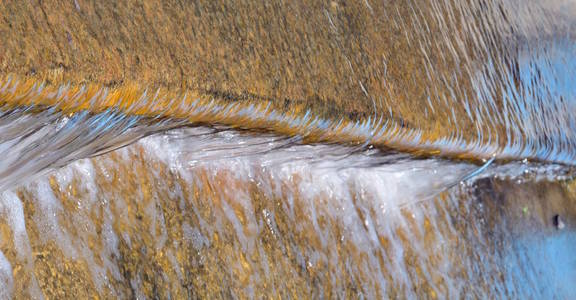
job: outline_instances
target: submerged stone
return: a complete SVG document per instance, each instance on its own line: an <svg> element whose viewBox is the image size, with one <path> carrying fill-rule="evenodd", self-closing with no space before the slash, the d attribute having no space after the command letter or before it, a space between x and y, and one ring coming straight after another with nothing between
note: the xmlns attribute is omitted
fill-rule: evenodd
<svg viewBox="0 0 576 300"><path fill-rule="evenodd" d="M576 47L576 7L572 1L556 0L261 1L122 1L117 3L79 1L0 2L0 284L0 299L83 298L524 298L576 298L576 233L572 225L576 218L574 168L576 156Z"/></svg>

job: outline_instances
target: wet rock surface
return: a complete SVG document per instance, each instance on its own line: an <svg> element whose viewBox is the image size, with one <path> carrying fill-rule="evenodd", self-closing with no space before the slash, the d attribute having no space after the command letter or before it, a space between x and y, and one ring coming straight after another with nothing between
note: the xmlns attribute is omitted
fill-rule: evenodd
<svg viewBox="0 0 576 300"><path fill-rule="evenodd" d="M573 162L576 157L575 88L573 78L576 73L575 43L576 7L572 1L493 0L487 1L269 1L123 1L118 3L78 0L70 1L5 1L0 4L0 231L0 298L260 298L264 297L325 298L575 298L576 207ZM459 154L438 157L444 148Z"/></svg>
<svg viewBox="0 0 576 300"><path fill-rule="evenodd" d="M293 145L284 153L273 150L263 153L254 150L267 147L275 139L239 134L212 133L205 128L204 139L182 139L183 131L146 138L131 146L95 158L78 161L2 195L1 249L13 271L13 296L26 298L41 295L48 297L174 297L178 298L287 296L296 297L451 297L466 295L508 297L573 295L572 285L555 282L559 273L574 279L571 254L575 246L573 227L559 232L547 225L554 212L562 211L565 220L574 220L574 183L570 180L551 181L545 177L524 177L525 172L506 173L493 166L480 177L462 184L451 185L476 167L470 164L400 158L385 158L389 163L358 167L357 161L374 162L378 157L351 156L333 149ZM225 157L217 151L230 152L221 146L236 140L244 140L247 150ZM195 151L201 141L204 151ZM342 169L337 166L357 166Z"/></svg>

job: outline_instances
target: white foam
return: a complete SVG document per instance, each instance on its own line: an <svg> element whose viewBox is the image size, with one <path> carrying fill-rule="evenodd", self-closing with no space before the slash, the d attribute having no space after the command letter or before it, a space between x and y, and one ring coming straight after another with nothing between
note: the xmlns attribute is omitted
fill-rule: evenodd
<svg viewBox="0 0 576 300"><path fill-rule="evenodd" d="M6 300L11 299L13 295L14 285L14 281L12 273L12 268L10 262L6 258L0 250L0 300Z"/></svg>
<svg viewBox="0 0 576 300"><path fill-rule="evenodd" d="M233 131L216 132L207 128L186 128L144 138L131 146L117 151L116 160L105 156L96 159L103 174L109 174L119 164L130 165L136 157L150 163L160 162L190 185L199 189L212 188L220 201L211 202L213 214L209 222L203 219L188 199L179 199L179 207L185 211L191 210L197 217L195 224L185 222L181 228L184 240L200 253L211 246L211 238L215 232L228 237L232 235L240 251L246 254L263 253L260 237L265 230L271 232L275 238L282 239L294 233L315 236L320 242L319 249L294 248L297 262L305 268L343 263L352 274L360 270L371 275L376 284L362 283L364 293L375 295L377 288L384 294L388 284L385 274L395 274L393 285L400 289L414 284L404 260L406 249L397 235L398 228L403 229L416 252L424 255L414 258L425 274L439 272L446 279L450 295L457 295L463 282L450 278L451 261L442 262L440 270L427 270L426 252L432 248L441 251L446 247L441 232L432 244L426 244L417 238L422 235L425 216L433 221L431 226L441 226L434 221L441 215L428 206L417 204L432 199L461 181L496 176L545 180L555 180L554 175L568 176L560 166L523 163L484 166L477 175L478 165L431 158L419 159L403 154L382 152L377 150L333 145L304 145L272 135L254 135ZM42 243L54 241L68 258L85 260L96 287L110 286L110 274L116 281L123 278L114 257L119 257L119 243L122 238L132 248L130 237L126 232L116 232L113 227L114 218L126 218L129 199L113 190L107 190L95 183L96 165L92 160L79 160L50 174L63 193L70 183L80 192L77 197L69 193L70 200L78 201L74 211L65 211L53 191L48 177L42 177L23 187L32 193L37 210L33 221L40 231ZM168 193L176 199L160 199L154 189L150 201L144 209L147 218L152 221L148 231L154 239L155 250L164 251L179 277L183 276L178 262L168 248L168 230L161 201L173 201L184 196L181 187L172 189L163 185L164 174L155 169L149 169L156 188ZM5 215L15 234L15 244L26 256L31 257L21 201L11 190L1 195L0 212ZM350 242L367 257L360 265L341 256L334 246L336 240ZM87 237L98 235L91 213L94 209L103 211L102 246L100 253L94 253L87 243ZM256 211L251 192L253 185L278 207ZM276 226L274 212L280 210L293 222L293 232L280 232ZM382 251L381 236L390 239L384 267L374 253ZM61 218L70 219L76 226L77 236L61 225ZM269 271L264 266L263 273L256 273L250 279L249 289L257 286L255 281ZM344 230L336 237L325 224L326 220ZM137 276L130 282L136 292L140 291L142 279ZM242 270L237 258L227 257L225 263ZM345 274L330 274L334 282L341 280ZM457 232L447 221L448 232ZM203 186L203 179L208 179L211 187ZM305 211L304 215L296 215L296 210ZM30 272L34 265L26 265Z"/></svg>

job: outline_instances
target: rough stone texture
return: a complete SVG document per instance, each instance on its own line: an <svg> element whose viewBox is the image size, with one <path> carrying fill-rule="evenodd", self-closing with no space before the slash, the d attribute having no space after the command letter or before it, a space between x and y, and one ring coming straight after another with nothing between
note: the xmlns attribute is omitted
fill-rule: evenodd
<svg viewBox="0 0 576 300"><path fill-rule="evenodd" d="M304 103L320 112L337 118L343 114L362 119L373 114L375 106L379 113L391 110L409 126L449 128L444 112L427 115L425 103L429 97L435 102L437 97L462 97L471 92L466 85L470 70L456 68L471 64L474 56L480 55L472 44L467 48L458 48L448 55L452 42L470 43L457 34L460 27L458 2L434 6L426 1L353 1L272 2L236 1L133 1L111 2L75 0L71 1L10 1L0 4L3 17L0 21L0 73L26 75L53 83L96 83L114 86L132 82L151 87L183 88L230 99L272 100L289 106L291 102ZM450 91L446 87L456 85L459 89ZM472 13L478 8L470 7L468 13ZM461 58L461 51L471 52ZM423 123L422 116L430 119Z"/></svg>
<svg viewBox="0 0 576 300"><path fill-rule="evenodd" d="M245 182L233 178L231 171L213 176L198 170L198 182L189 183L160 163L143 159L136 149L126 161L116 153L90 160L95 169L93 177L78 173L73 181L59 184L53 175L39 180L48 185L61 209L55 215L59 229L85 253L71 255L61 241L43 237L54 229L42 222L44 209L30 186L17 188L29 246L14 244L22 239L7 218L0 218L0 250L12 264L15 298L30 298L42 293L48 298L105 298L145 296L149 298L208 298L237 296L316 297L354 297L367 290L381 297L377 280L372 276L380 267L388 280L387 295L433 297L448 290L441 273L425 273L422 269L435 270L445 259L453 263L452 277L468 278L470 282L462 291L479 297L493 291L505 278L496 271L483 276L474 268L480 248L491 254L482 270L498 270L501 252L517 236L556 233L550 224L552 215L560 213L570 222L576 218L574 182L527 183L489 179L478 182L478 194L445 204L447 196L438 197L430 206L442 208L436 218L416 225L407 210L402 212L406 225L376 236L381 246L375 253L342 239L343 226L328 215L314 220L305 209L310 201L326 201L322 199L297 198L295 214L290 216L282 206L286 199L268 199L255 183L240 187ZM0 6L0 75L14 74L55 85L93 83L115 87L131 84L174 91L187 90L231 101L271 101L288 110L296 104L307 106L319 114L335 118L365 119L375 112L397 120L403 126L421 129L429 136L454 136L455 132L471 139L477 138L477 127L494 127L495 137L505 144L507 136L501 125L467 118L461 99L469 99L471 107L482 107L474 96L471 80L480 72L497 84L509 76L519 86L516 46L519 42L534 43L530 34L520 37L510 7L503 7L500 1L262 1L71 1L1 1ZM406 250L396 261L403 264L413 285L394 286L394 274L385 270L388 255L392 256L392 243L399 243ZM248 193L251 210L221 191L221 186L231 186ZM502 107L502 90L489 88L489 94L497 100L485 115L496 114ZM255 236L258 251L242 250L244 236ZM99 287L90 267L100 267L109 264ZM100 194L93 197L81 182L92 178ZM103 245L111 242L105 233L117 236L116 252ZM358 210L358 219L365 221L378 212ZM447 239L442 252L430 246L438 242L438 235ZM425 250L413 248L414 236L420 234ZM483 63L494 58L495 69L485 70ZM330 260L321 254L336 253L342 260ZM322 242L328 236L331 249L323 248ZM18 215L18 211L3 212L3 216ZM238 229L227 213L236 216ZM423 256L427 265L417 263ZM256 232L254 222L262 229Z"/></svg>
<svg viewBox="0 0 576 300"><path fill-rule="evenodd" d="M30 298L38 290L48 298L131 298L140 297L153 298L308 297L356 297L363 295L398 297L430 297L458 293L479 297L488 295L515 297L538 294L542 283L525 279L542 265L522 263L541 248L520 250L513 248L524 239L543 241L560 233L552 224L552 216L560 212L567 221L570 233L576 220L574 182L534 182L487 178L453 193L442 194L428 202L385 213L380 208L377 196L352 187L353 199L338 199L326 192L313 197L301 194L298 186L310 179L296 172L293 181L277 182L274 170L255 175L256 180L239 176L236 168L200 166L187 170L170 168L138 143L125 149L73 164L19 188L16 193L23 206L27 238L10 221L19 215L13 211L3 210L0 222L0 249L13 265L15 298ZM353 209L339 214L333 201L352 201ZM375 230L376 244L368 243L371 231ZM30 249L18 253L18 244L27 244ZM271 198L270 189L278 190ZM355 222L363 225L353 230Z"/></svg>
<svg viewBox="0 0 576 300"><path fill-rule="evenodd" d="M544 44L555 35L573 39L573 5L546 4L530 1L518 6L513 0L471 1L451 0L437 2L424 0L395 1L273 1L264 3L256 1L133 1L111 2L75 0L71 1L5 1L1 3L0 34L0 73L28 76L57 85L64 83L93 83L115 86L135 83L145 87L163 87L172 91L186 90L232 101L272 101L278 108L304 105L320 115L338 119L344 117L360 120L375 116L396 121L400 126L419 129L425 137L450 138L461 135L467 142L496 143L503 146L508 142L523 143L526 136L545 143L550 133L526 132L521 120L528 116L508 116L505 112L517 105L531 108L534 104L522 96L540 88L554 91L553 78L537 82L538 71L533 79L520 79L522 46ZM559 101L557 96L538 94L538 101ZM542 57L528 57L540 69ZM506 99L508 93L515 93L512 99Z"/></svg>

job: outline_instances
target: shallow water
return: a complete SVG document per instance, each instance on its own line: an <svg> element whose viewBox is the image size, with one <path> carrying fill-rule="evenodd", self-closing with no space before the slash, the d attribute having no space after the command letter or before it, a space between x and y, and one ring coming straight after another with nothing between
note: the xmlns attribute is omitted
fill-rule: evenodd
<svg viewBox="0 0 576 300"><path fill-rule="evenodd" d="M266 133L257 134L217 127L181 127L140 139L131 145L94 158L76 160L81 155L89 156L102 151L76 152L49 163L43 158L37 161L51 170L17 167L40 175L16 173L3 177L3 183L17 185L2 192L2 273L4 292L17 297L38 297L47 292L57 296L59 291L84 289L84 297L96 293L102 296L154 296L165 297L233 295L237 297L269 295L335 297L355 296L372 297L456 297L464 295L482 297L574 296L574 260L571 254L576 244L573 231L574 197L571 167L523 162L474 164L434 158L420 158L392 151L324 144L302 145L298 140ZM562 232L552 228L551 216L560 211L568 226ZM82 149L93 141L88 133L73 143ZM540 190L544 191L526 198L522 190ZM132 134L114 136L121 141L131 140ZM140 135L154 131L134 126ZM77 160L55 171L62 161ZM56 281L49 274L67 274ZM7 166L26 166L21 160Z"/></svg>
<svg viewBox="0 0 576 300"><path fill-rule="evenodd" d="M84 55L68 31L68 46L57 45L60 57L73 53L62 79L10 76L0 79L0 298L91 298L258 298L270 296L304 298L576 298L576 188L574 166L576 155L576 35L576 2L568 0L420 1L366 1L348 4L335 1L300 6L299 2L266 4L226 2L162 7L156 18L167 33L158 35L155 24L118 23L119 35L132 37L136 50L122 46L124 38L103 37L110 49L141 55L149 71L122 71L148 87L81 85L88 77L101 84L104 80L74 62ZM72 9L83 16L91 33L108 10L76 2ZM157 44L128 33L152 26ZM52 35L76 20L71 14L50 28ZM131 3L114 7L114 15L131 11ZM172 43L170 31L188 31ZM164 82L167 88L153 92L156 82ZM90 8L98 12L99 22L93 20ZM182 81L182 91L173 87L176 80ZM87 65L99 66L101 61L92 59ZM21 72L17 64L4 68ZM552 221L560 215L562 227ZM42 10L47 17L52 8Z"/></svg>

